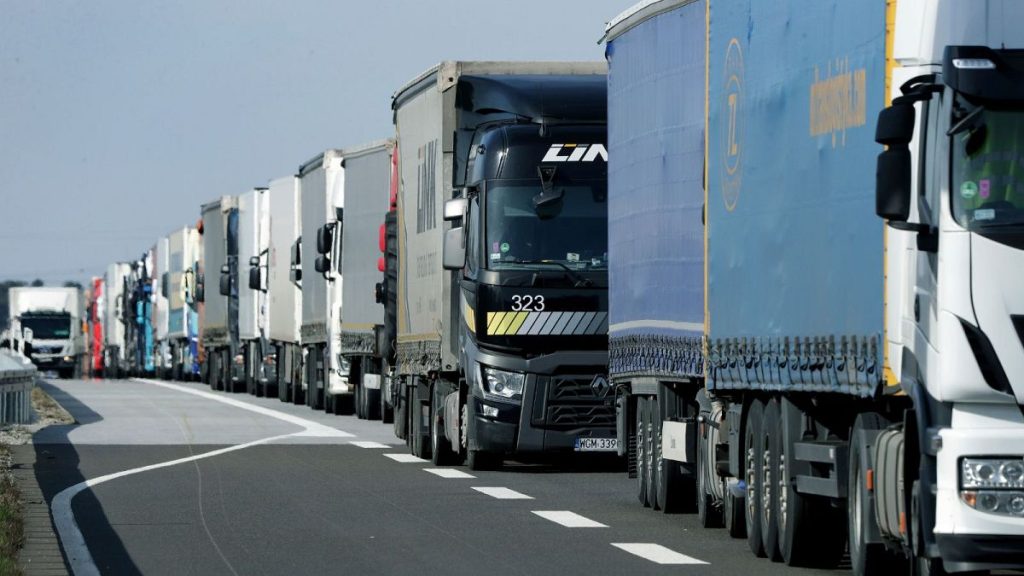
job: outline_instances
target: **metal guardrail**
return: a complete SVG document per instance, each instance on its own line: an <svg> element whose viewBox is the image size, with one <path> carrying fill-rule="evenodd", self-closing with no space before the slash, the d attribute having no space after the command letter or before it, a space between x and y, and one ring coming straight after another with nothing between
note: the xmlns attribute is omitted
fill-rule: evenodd
<svg viewBox="0 0 1024 576"><path fill-rule="evenodd" d="M31 401L31 392L37 376L37 370L33 365L22 357L13 355L5 351L0 351L0 424L29 424L32 418Z"/></svg>

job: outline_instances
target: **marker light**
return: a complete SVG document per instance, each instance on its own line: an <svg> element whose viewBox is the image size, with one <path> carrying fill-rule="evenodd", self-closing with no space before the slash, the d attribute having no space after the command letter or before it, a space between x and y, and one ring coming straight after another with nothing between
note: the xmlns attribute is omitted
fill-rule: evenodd
<svg viewBox="0 0 1024 576"><path fill-rule="evenodd" d="M994 63L990 59L976 58L958 58L952 60L954 68L964 70L990 70L996 68Z"/></svg>

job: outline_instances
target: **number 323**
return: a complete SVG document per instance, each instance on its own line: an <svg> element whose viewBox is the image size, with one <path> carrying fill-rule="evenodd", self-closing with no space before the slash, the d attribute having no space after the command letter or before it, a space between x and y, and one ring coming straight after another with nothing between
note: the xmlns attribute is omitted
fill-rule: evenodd
<svg viewBox="0 0 1024 576"><path fill-rule="evenodd" d="M531 295L512 295L512 311L543 311L545 308L545 303L544 296L540 295L535 296Z"/></svg>

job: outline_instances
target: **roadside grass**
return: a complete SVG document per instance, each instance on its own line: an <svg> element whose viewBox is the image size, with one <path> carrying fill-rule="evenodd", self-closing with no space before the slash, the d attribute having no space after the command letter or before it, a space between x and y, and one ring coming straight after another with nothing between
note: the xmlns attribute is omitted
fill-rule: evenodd
<svg viewBox="0 0 1024 576"><path fill-rule="evenodd" d="M0 444L0 576L20 576L22 573L16 559L23 540L23 528L22 507L19 489L15 480L10 471L11 457L9 448L4 444Z"/></svg>

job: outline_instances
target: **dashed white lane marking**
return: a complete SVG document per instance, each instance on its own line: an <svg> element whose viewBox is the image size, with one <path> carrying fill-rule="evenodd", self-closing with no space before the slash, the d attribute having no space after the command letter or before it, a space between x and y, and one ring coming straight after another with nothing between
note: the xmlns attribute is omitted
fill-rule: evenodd
<svg viewBox="0 0 1024 576"><path fill-rule="evenodd" d="M606 528L606 525L587 518L570 511L533 511L534 514L566 527L573 528Z"/></svg>
<svg viewBox="0 0 1024 576"><path fill-rule="evenodd" d="M460 470L451 468L425 468L424 471L431 473L443 478L454 479L472 479L477 477Z"/></svg>
<svg viewBox="0 0 1024 576"><path fill-rule="evenodd" d="M709 563L674 551L661 545L652 543L612 543L612 546L616 547L632 554L662 565L704 565Z"/></svg>
<svg viewBox="0 0 1024 576"><path fill-rule="evenodd" d="M113 480L145 472L212 457L289 438L306 437L352 437L353 435L309 420L206 392L172 384L143 379L137 381L207 398L297 425L303 429L294 433L270 437L203 453L197 455L118 472L87 480L66 488L54 496L51 505L53 520L72 573L78 576L98 576L100 572L93 559L75 519L72 509L72 501L75 496L85 490Z"/></svg>
<svg viewBox="0 0 1024 576"><path fill-rule="evenodd" d="M355 437L354 435L301 417L245 402L223 395L169 383L146 379L134 379L137 381L202 397L283 421L302 427L305 430L296 436L333 437Z"/></svg>
<svg viewBox="0 0 1024 576"><path fill-rule="evenodd" d="M384 454L384 456L393 460L397 462L404 463L425 463L428 461L415 456L411 454L403 453L394 453L392 454Z"/></svg>
<svg viewBox="0 0 1024 576"><path fill-rule="evenodd" d="M372 449L386 449L392 447L388 445L383 443L369 441L354 441L349 443L361 448Z"/></svg>
<svg viewBox="0 0 1024 576"><path fill-rule="evenodd" d="M527 495L510 489L505 487L471 487L475 490L498 499L533 499L533 497Z"/></svg>

